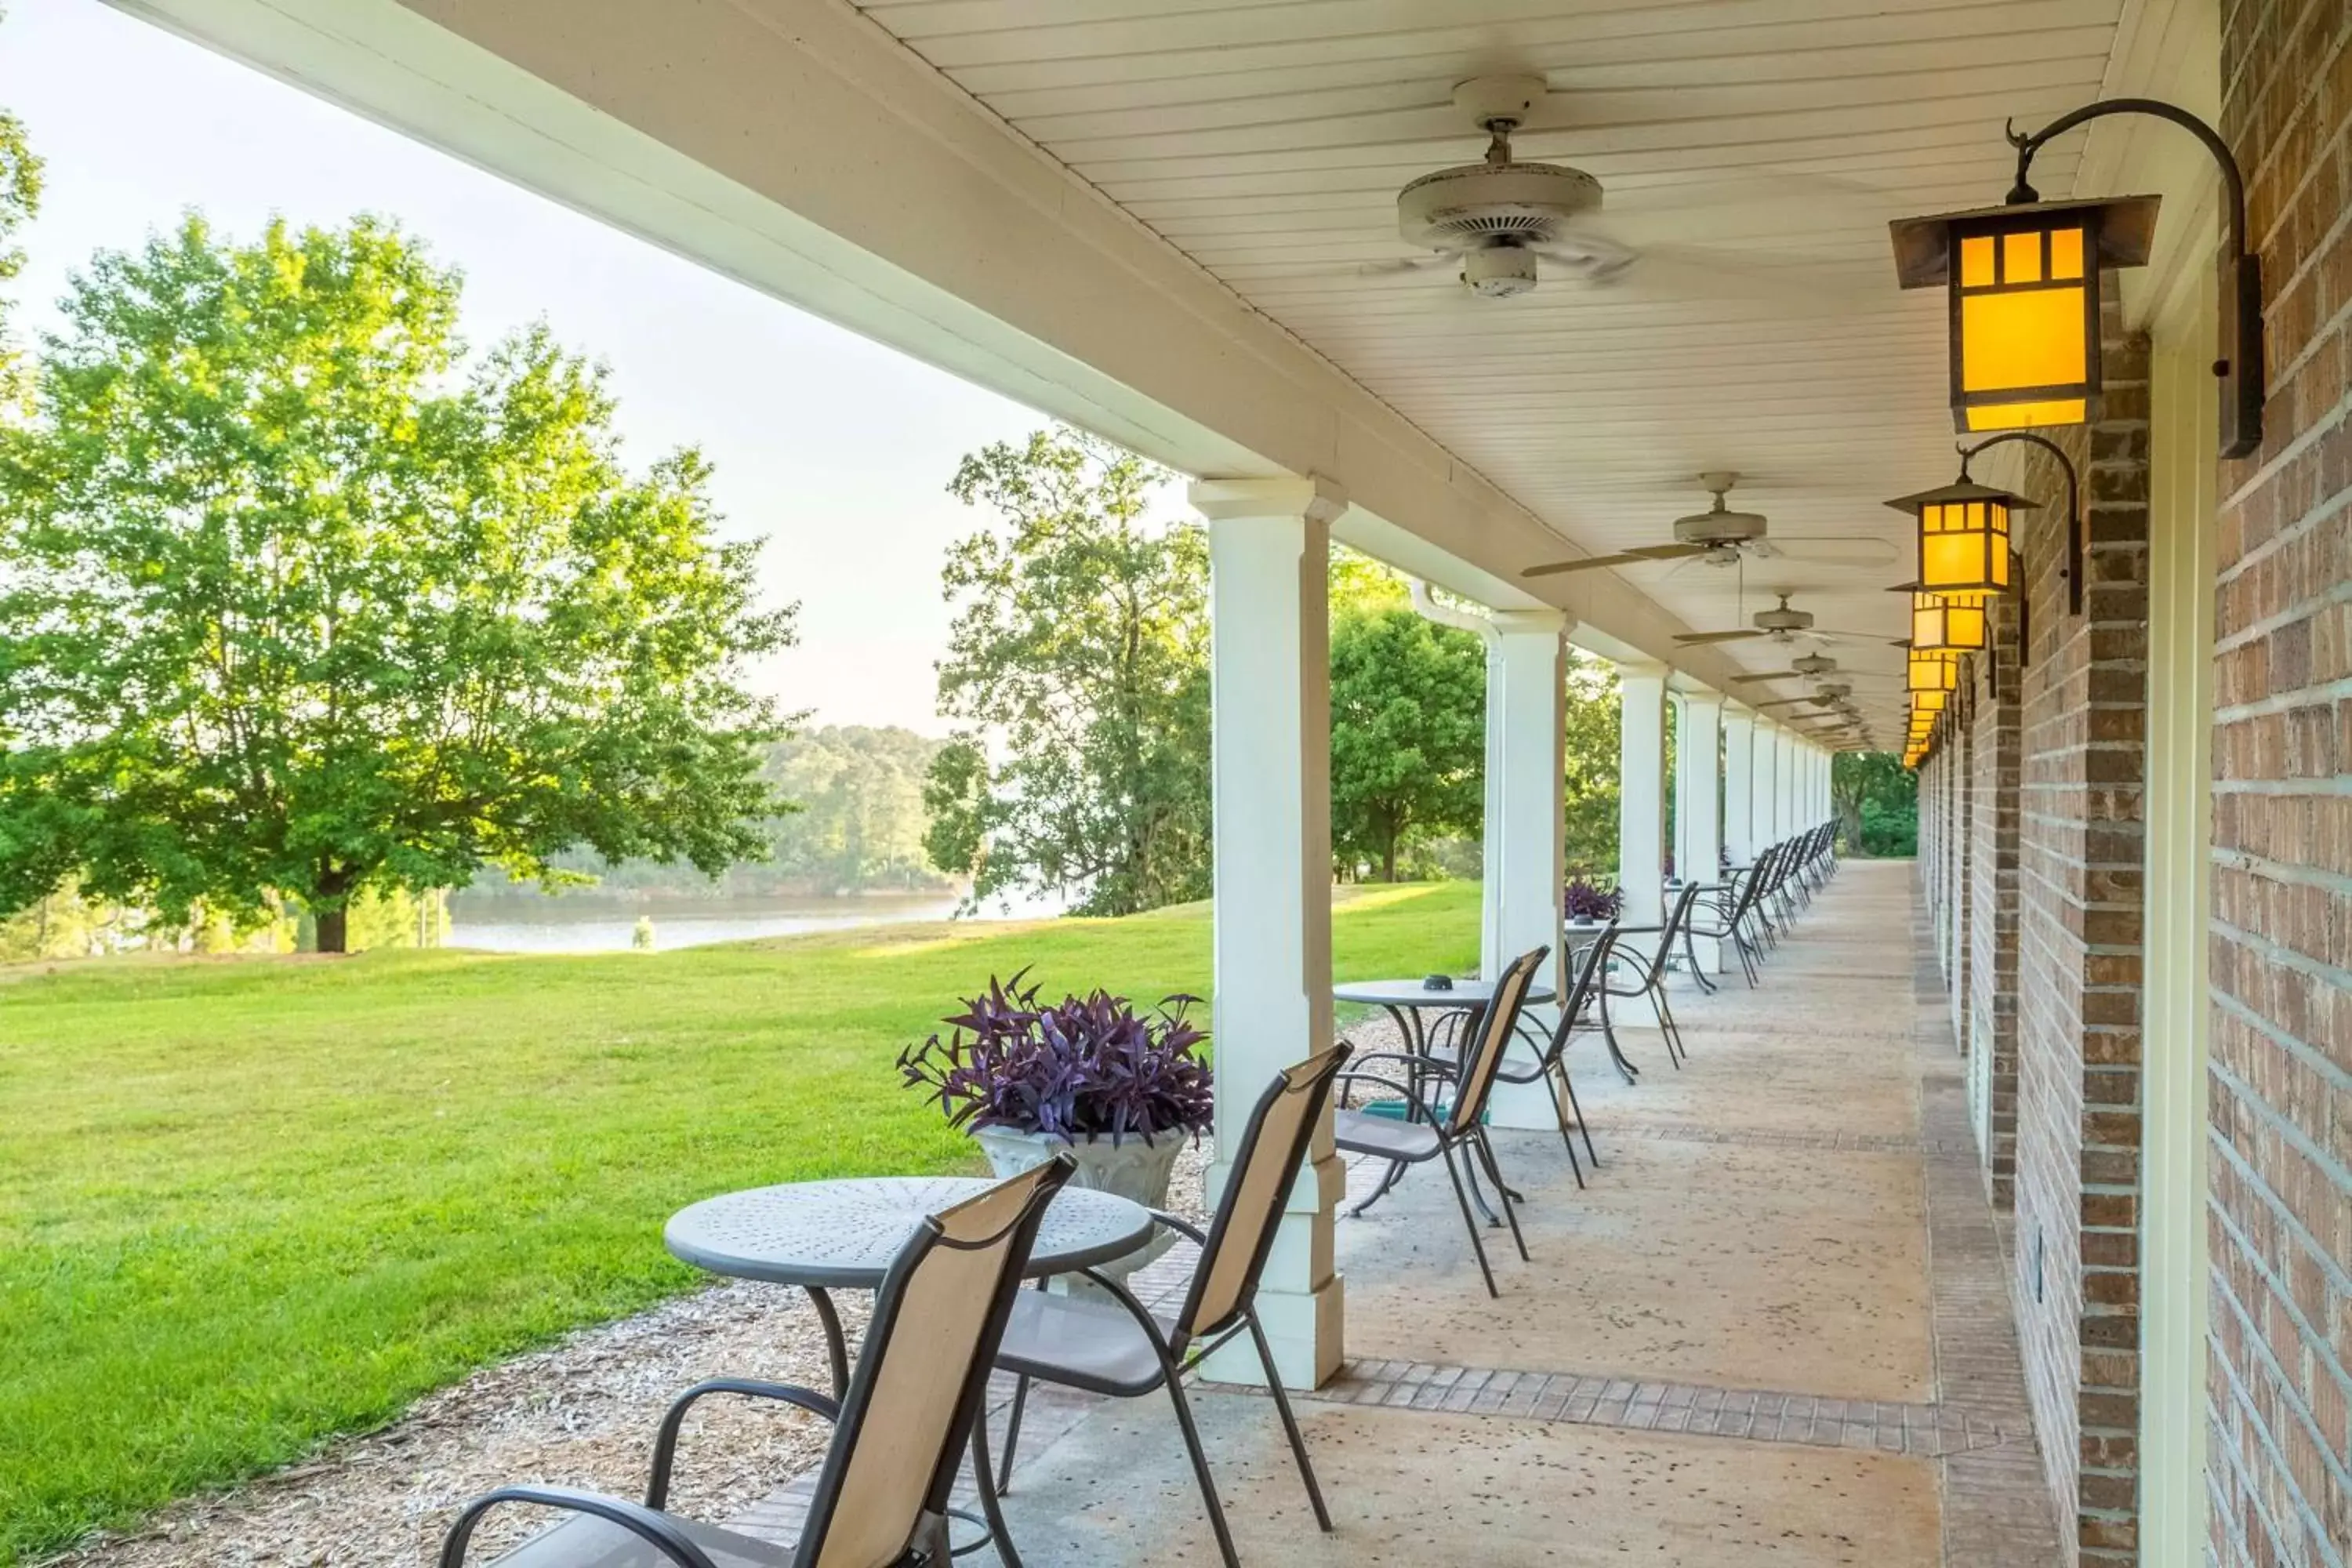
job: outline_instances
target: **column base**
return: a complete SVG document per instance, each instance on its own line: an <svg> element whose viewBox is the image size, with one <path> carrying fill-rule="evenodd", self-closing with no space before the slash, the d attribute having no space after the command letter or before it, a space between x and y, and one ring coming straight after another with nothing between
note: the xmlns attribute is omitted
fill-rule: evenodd
<svg viewBox="0 0 2352 1568"><path fill-rule="evenodd" d="M1344 1360L1344 1279L1334 1266L1334 1217L1347 1181L1344 1162L1334 1152L1328 1152L1303 1171L1261 1275L1255 1305L1286 1388L1312 1389L1337 1374ZM1213 1380L1259 1387L1265 1380L1256 1352L1245 1331L1203 1362L1202 1375ZM1229 1168L1221 1165L1211 1172L1212 1191L1222 1191Z"/></svg>

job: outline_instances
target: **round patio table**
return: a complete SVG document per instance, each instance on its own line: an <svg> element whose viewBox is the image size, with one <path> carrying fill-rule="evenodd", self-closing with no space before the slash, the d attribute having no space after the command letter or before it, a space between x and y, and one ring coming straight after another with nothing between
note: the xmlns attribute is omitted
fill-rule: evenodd
<svg viewBox="0 0 2352 1568"><path fill-rule="evenodd" d="M714 1273L796 1286L807 1294L824 1327L835 1398L846 1396L849 1371L844 1333L828 1292L836 1289L876 1289L920 1219L978 1194L995 1184L984 1178L871 1177L792 1184L733 1192L699 1202L676 1213L665 1226L665 1245L679 1259ZM1066 1186L1054 1196L1039 1226L1024 1275L1033 1279L1092 1267L1131 1252L1150 1238L1157 1223L1143 1205L1106 1192ZM971 1441L983 1519L952 1508L950 1515L981 1528L979 1536L950 1548L953 1556L965 1556L993 1541L1007 1568L1022 1568L992 1489L986 1482L985 1412L976 1417Z"/></svg>
<svg viewBox="0 0 2352 1568"><path fill-rule="evenodd" d="M1381 1006L1397 1025L1406 1053L1414 1065L1430 1057L1429 1015L1435 1014L1441 1023L1452 1016L1475 1014L1493 998L1494 982L1484 978L1454 979L1448 988L1431 988L1423 979L1360 981L1334 984L1335 1001ZM1372 1193L1349 1211L1350 1218L1364 1213L1394 1187L1405 1166L1394 1162ZM1538 981L1529 985L1523 1001L1533 1005L1549 1002L1556 996L1553 989ZM1414 1100L1421 1095L1422 1074L1417 1065L1408 1068L1408 1080ZM1471 1193L1481 1211L1487 1210L1474 1173L1471 1179ZM1407 1119L1418 1120L1418 1107L1408 1100Z"/></svg>
<svg viewBox="0 0 2352 1568"><path fill-rule="evenodd" d="M693 1204L669 1218L663 1236L669 1252L688 1264L722 1275L797 1286L808 1295L824 1329L835 1396L846 1393L848 1367L845 1345L830 1289L875 1289L921 1218L976 1195L995 1184L986 1179L950 1177L866 1177L792 1184L732 1192ZM1066 1185L1055 1194L1041 1222L1025 1272L1030 1279L1074 1271L1122 1257L1150 1239L1155 1222L1144 1206L1108 1193Z"/></svg>

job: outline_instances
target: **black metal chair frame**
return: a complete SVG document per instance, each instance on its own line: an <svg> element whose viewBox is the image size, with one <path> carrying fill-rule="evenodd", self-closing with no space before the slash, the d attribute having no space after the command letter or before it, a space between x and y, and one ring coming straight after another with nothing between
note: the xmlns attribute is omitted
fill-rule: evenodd
<svg viewBox="0 0 2352 1568"><path fill-rule="evenodd" d="M1550 950L1542 946L1512 961L1497 980L1492 995L1454 1064L1394 1053L1370 1053L1355 1058L1356 1062L1393 1061L1406 1068L1409 1080L1402 1082L1359 1069L1338 1074L1337 1084L1373 1083L1404 1099L1411 1119L1429 1125L1434 1135L1425 1152L1406 1155L1381 1146L1350 1142L1342 1133L1334 1139L1340 1148L1408 1164L1441 1160L1446 1171L1490 1297L1500 1297L1464 1183L1464 1171L1483 1166L1496 1188L1516 1247L1524 1261L1528 1256L1513 1205L1514 1194L1503 1179L1482 1122L1496 1075L1482 1068L1485 1053L1506 1051L1514 1034L1529 980ZM1443 1117L1434 1100L1423 1100L1418 1086L1424 1077L1454 1083L1455 1102ZM1456 1169L1456 1150L1464 1152L1465 1168ZM1497 1022L1496 1009L1508 1009Z"/></svg>
<svg viewBox="0 0 2352 1568"><path fill-rule="evenodd" d="M659 1428L645 1504L569 1488L527 1485L499 1488L470 1501L453 1522L438 1558L439 1568L461 1568L471 1539L483 1516L500 1503L524 1503L600 1518L635 1535L679 1568L715 1568L709 1554L664 1510L681 1426L691 1406L709 1394L723 1393L779 1401L833 1422L835 1430L793 1558L795 1568L810 1568L818 1562L899 1319L906 1292L924 1259L937 1247L973 1252L1011 1237L1007 1264L988 1312L924 1495L924 1518L893 1566L945 1568L950 1555L945 1525L952 1487L985 1394L995 1343L1002 1333L1046 1205L1076 1168L1067 1154L1052 1160L1019 1214L992 1235L967 1243L949 1238L937 1217L925 1217L893 1261L878 1289L856 1373L841 1400L798 1385L749 1379L709 1379L684 1391L670 1405Z"/></svg>
<svg viewBox="0 0 2352 1568"><path fill-rule="evenodd" d="M1541 1081L1548 1090L1579 1189L1586 1185L1570 1131L1570 1110L1574 1112L1574 1128L1581 1134L1596 1172L1600 1164L1566 1065L1565 1053L1580 1026L1579 1017L1591 998L1609 941L1607 931L1585 947L1574 961L1574 971L1561 1005L1559 1022L1543 1041L1531 1066L1515 1067L1507 1056L1495 1071L1495 1081L1520 1085Z"/></svg>
<svg viewBox="0 0 2352 1568"><path fill-rule="evenodd" d="M1669 958L1701 888L1694 882L1682 888L1661 926L1613 927L1607 940L1608 956L1603 960L1597 992L1601 1026L1613 1049L1622 1056L1615 1036L1609 1004L1611 998L1628 999L1645 996L1652 1006L1669 1053L1670 1062L1679 1070L1685 1055L1665 992L1664 980ZM1637 983L1622 989L1607 984L1609 966L1621 960ZM1659 937L1654 952L1645 954L1629 946L1624 938L1654 932Z"/></svg>
<svg viewBox="0 0 2352 1568"><path fill-rule="evenodd" d="M987 1460L984 1419L976 1428L975 1465L982 1500L992 1527L998 1519L996 1498L1008 1490L1028 1390L1033 1381L1050 1382L1111 1397L1140 1397L1164 1385L1171 1399L1225 1568L1239 1568L1234 1542L1181 1381L1183 1372L1244 1331L1250 1336L1319 1528L1327 1533L1334 1529L1299 1428L1255 1309L1255 1289L1280 1226L1279 1216L1264 1226L1235 1291L1238 1305L1217 1320L1186 1331L1213 1275L1242 1193L1240 1174L1251 1163L1265 1122L1285 1093L1302 1092L1311 1097L1276 1190L1286 1198L1319 1124L1335 1079L1353 1049L1346 1041L1281 1074L1262 1093L1244 1128L1227 1186L1206 1232L1174 1215L1152 1210L1154 1220L1197 1243L1202 1252L1171 1333L1124 1284L1093 1268L1081 1270L1130 1315L1155 1356L1158 1374L1148 1384L1112 1384L1060 1367L1005 1363L1017 1374L1001 1464L992 1477Z"/></svg>

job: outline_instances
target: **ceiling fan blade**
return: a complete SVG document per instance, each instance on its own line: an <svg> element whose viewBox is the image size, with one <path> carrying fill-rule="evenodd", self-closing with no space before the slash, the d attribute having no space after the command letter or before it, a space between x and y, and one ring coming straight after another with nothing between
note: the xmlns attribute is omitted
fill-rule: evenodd
<svg viewBox="0 0 2352 1568"><path fill-rule="evenodd" d="M1625 556L1650 561L1674 560L1707 553L1712 547L1704 545L1682 543L1675 543L1633 548L1622 552Z"/></svg>
<svg viewBox="0 0 2352 1568"><path fill-rule="evenodd" d="M1673 640L1686 645L1705 645L1752 638L1768 635L1760 631L1748 629L1743 630L1698 634L1677 634Z"/></svg>
<svg viewBox="0 0 2352 1568"><path fill-rule="evenodd" d="M1534 578L1580 571L1605 568L1643 562L1646 557L1627 553L1615 553L1546 563L1524 569L1520 572L1523 578Z"/></svg>
<svg viewBox="0 0 2352 1568"><path fill-rule="evenodd" d="M1356 269L1360 276L1386 276L1421 271L1450 264L1458 264L1460 258L1457 253L1436 252L1423 257L1360 263Z"/></svg>
<svg viewBox="0 0 2352 1568"><path fill-rule="evenodd" d="M1773 542L1773 553L1784 559L1810 563L1874 568L1892 565L1896 558L1896 547L1883 542L1863 541L1839 541L1833 545L1811 545L1802 541L1785 540Z"/></svg>
<svg viewBox="0 0 2352 1568"><path fill-rule="evenodd" d="M1738 684L1801 678L1805 672L1791 669L1778 671L1741 675L1729 678L1730 683Z"/></svg>

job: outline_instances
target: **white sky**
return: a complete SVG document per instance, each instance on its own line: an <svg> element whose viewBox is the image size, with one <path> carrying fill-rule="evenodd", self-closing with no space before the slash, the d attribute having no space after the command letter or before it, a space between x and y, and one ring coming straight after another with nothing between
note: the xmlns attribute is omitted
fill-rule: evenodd
<svg viewBox="0 0 2352 1568"><path fill-rule="evenodd" d="M42 216L21 236L30 262L13 288L22 335L47 327L68 278L96 249L131 247L196 206L226 235L249 239L273 213L299 224L334 225L362 210L394 218L465 273L464 316L468 342L483 346L520 323L544 316L563 343L607 362L633 467L677 444L698 443L716 464L715 495L733 534L769 536L762 574L772 603L800 601L801 645L762 671L759 684L822 721L898 724L937 734L932 664L943 649L950 616L938 590L942 548L981 521L943 490L961 454L995 439L1015 439L1045 420L1019 405L813 318L90 0L0 0L0 100L21 117L47 173Z"/></svg>

